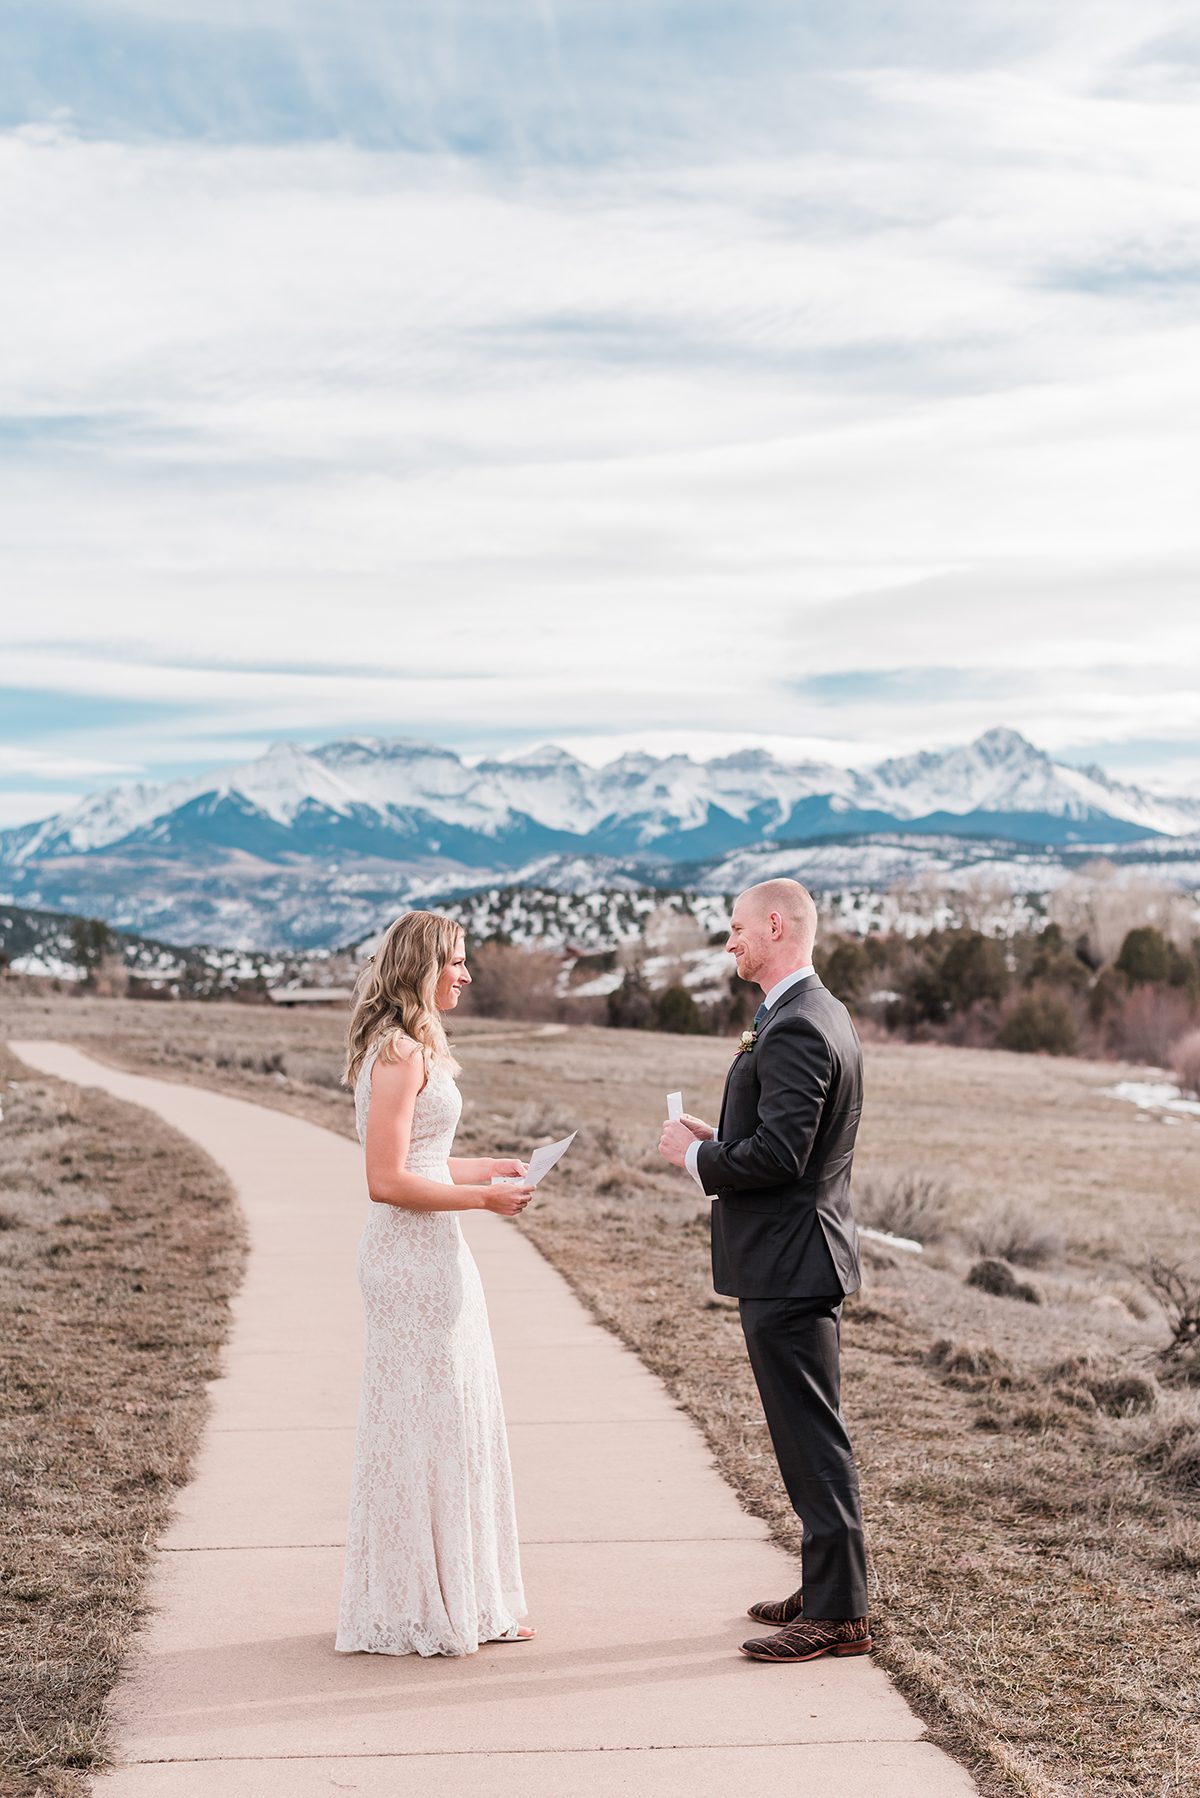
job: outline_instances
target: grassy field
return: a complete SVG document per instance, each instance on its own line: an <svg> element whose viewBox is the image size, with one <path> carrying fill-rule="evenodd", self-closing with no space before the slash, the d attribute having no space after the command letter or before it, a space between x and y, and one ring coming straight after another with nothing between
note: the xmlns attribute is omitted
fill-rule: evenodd
<svg viewBox="0 0 1200 1798"><path fill-rule="evenodd" d="M33 1073L0 1046L0 1291L6 1323L0 1366L0 1787L7 1798L36 1793L71 1798L85 1790L85 1769L105 1764L110 1752L104 1705L140 1617L148 1553L189 1470L205 1412L204 1382L213 1376L243 1258L240 1221L232 1193L207 1156L155 1120L94 1092L80 1091Z"/></svg>
<svg viewBox="0 0 1200 1798"><path fill-rule="evenodd" d="M866 1218L927 1241L920 1260L872 1247L864 1290L846 1305L845 1406L862 1467L881 1657L938 1737L966 1762L989 1793L1185 1796L1200 1790L1200 1678L1194 1644L1200 1619L1200 1405L1195 1391L1167 1389L1155 1375L1167 1324L1133 1270L1147 1255L1194 1256L1200 1210L1200 1123L1156 1121L1105 1092L1122 1073L1113 1066L913 1046L868 1045L867 1102L856 1170ZM454 1031L464 1069L462 1151L519 1150L578 1125L581 1138L523 1225L593 1309L657 1371L697 1419L741 1499L796 1550L799 1532L779 1485L731 1302L713 1296L708 1274L706 1201L654 1151L666 1088L682 1086L689 1109L715 1118L729 1047L712 1039L482 1024L464 1012ZM8 1005L8 1034L70 1037L121 1065L225 1088L352 1134L350 1101L339 1089L341 1018L230 1006L137 1004L63 997ZM966 1282L981 1255L1002 1256L1035 1300L996 1296Z"/></svg>

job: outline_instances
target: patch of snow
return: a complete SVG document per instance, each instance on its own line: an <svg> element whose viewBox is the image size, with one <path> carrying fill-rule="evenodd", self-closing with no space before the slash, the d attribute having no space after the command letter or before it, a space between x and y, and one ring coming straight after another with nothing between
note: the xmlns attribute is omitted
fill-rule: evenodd
<svg viewBox="0 0 1200 1798"><path fill-rule="evenodd" d="M683 976L683 983L690 988L717 988L723 990L734 970L733 960L724 950L714 948L686 956L689 965Z"/></svg>
<svg viewBox="0 0 1200 1798"><path fill-rule="evenodd" d="M624 983L624 970L618 969L602 973L583 983L566 989L572 997L597 997L606 996L615 991Z"/></svg>
<svg viewBox="0 0 1200 1798"><path fill-rule="evenodd" d="M31 953L15 958L11 964L11 972L16 974L76 981L82 980L85 976L84 969L49 953Z"/></svg>
<svg viewBox="0 0 1200 1798"><path fill-rule="evenodd" d="M1123 1081L1110 1088L1103 1089L1105 1094L1134 1104L1143 1112L1156 1111L1182 1113L1200 1117L1200 1099L1194 1100L1185 1098L1177 1084L1170 1081ZM1165 1122L1175 1122L1179 1119L1164 1119Z"/></svg>

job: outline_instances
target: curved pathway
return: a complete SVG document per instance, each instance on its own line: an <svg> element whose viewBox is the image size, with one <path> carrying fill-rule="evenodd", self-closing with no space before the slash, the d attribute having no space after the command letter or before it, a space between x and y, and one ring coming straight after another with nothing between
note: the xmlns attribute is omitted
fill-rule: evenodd
<svg viewBox="0 0 1200 1798"><path fill-rule="evenodd" d="M965 1772L922 1737L922 1726L877 1666L865 1657L780 1668L749 1663L735 1649L753 1627L742 1614L747 1601L791 1589L794 1569L717 1473L699 1432L631 1353L591 1320L562 1279L514 1228L487 1215L465 1220L487 1289L511 1431L527 1589L539 1635L531 1645L489 1647L462 1661L335 1655L333 1644L362 1340L353 1260L366 1202L359 1153L352 1143L299 1119L211 1092L122 1073L57 1042L11 1045L35 1069L150 1109L199 1144L231 1177L247 1216L252 1250L196 1471L157 1555L149 1597L154 1611L115 1703L123 1765L97 1782L98 1798L303 1798L347 1789L371 1798L448 1798L470 1787L493 1798L607 1798L616 1792L687 1798L701 1791L742 1798L777 1789L838 1798L963 1798L976 1790Z"/></svg>

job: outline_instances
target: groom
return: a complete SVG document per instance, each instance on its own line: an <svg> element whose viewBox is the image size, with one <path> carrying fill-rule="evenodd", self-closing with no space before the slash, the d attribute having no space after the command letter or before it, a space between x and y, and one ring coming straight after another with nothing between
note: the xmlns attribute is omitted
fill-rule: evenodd
<svg viewBox="0 0 1200 1798"><path fill-rule="evenodd" d="M826 990L811 967L817 909L804 886L782 878L749 888L735 903L727 945L742 979L758 984L765 997L727 1075L718 1128L691 1117L664 1125L659 1150L712 1196L712 1250L715 1288L738 1299L743 1332L784 1485L802 1524L802 1588L787 1599L754 1604L748 1614L778 1632L743 1643L743 1653L761 1661L798 1661L870 1651L865 1554L856 1466L839 1403L839 1329L842 1299L861 1285L858 1243L850 1196L851 1161L862 1101L862 1056L856 1031L844 1006Z"/></svg>

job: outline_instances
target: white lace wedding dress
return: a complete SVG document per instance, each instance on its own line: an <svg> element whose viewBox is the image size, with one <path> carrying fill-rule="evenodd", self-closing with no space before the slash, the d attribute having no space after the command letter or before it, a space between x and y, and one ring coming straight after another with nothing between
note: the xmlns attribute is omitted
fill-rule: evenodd
<svg viewBox="0 0 1200 1798"><path fill-rule="evenodd" d="M525 1613L508 1448L494 1355L481 1279L454 1212L421 1212L371 1200L358 1255L359 1280L365 1302L366 1342L342 1593L336 1647L341 1652L461 1656L507 1632ZM435 1064L416 1102L407 1169L430 1179L449 1182L448 1157L461 1111L461 1097L449 1070ZM370 1050L357 1078L355 1094L358 1136L364 1144L375 1050Z"/></svg>

